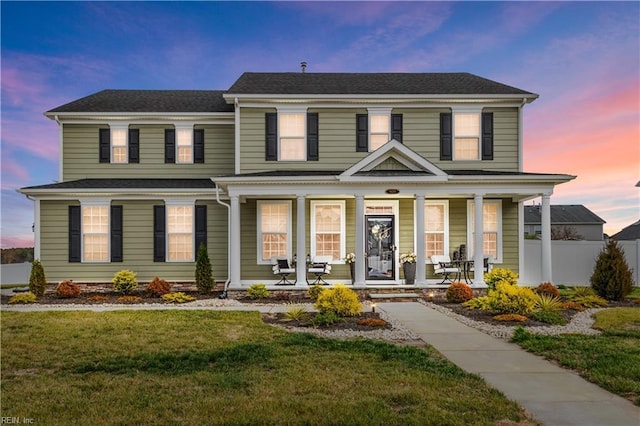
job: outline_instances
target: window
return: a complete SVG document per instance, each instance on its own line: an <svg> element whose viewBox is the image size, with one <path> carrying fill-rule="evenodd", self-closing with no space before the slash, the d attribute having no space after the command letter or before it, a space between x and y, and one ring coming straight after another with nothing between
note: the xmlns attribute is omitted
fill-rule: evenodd
<svg viewBox="0 0 640 426"><path fill-rule="evenodd" d="M502 249L501 245L502 237L502 207L501 200L484 200L483 205L483 255L492 255L497 261L502 259ZM473 245L475 229L475 218L474 214L475 208L473 201L468 201L468 237L469 257L473 257Z"/></svg>
<svg viewBox="0 0 640 426"><path fill-rule="evenodd" d="M427 201L424 206L425 210L425 231L424 240L426 257L428 261L434 255L445 255L449 253L448 218L448 201Z"/></svg>
<svg viewBox="0 0 640 426"><path fill-rule="evenodd" d="M258 263L270 263L271 258L277 256L290 257L291 247L291 201L257 201L257 212L258 242Z"/></svg>
<svg viewBox="0 0 640 426"><path fill-rule="evenodd" d="M305 121L306 114L302 113L280 113L278 116L279 121L280 139L280 145L279 150L280 156L280 160L287 161L302 161L306 160Z"/></svg>
<svg viewBox="0 0 640 426"><path fill-rule="evenodd" d="M390 140L389 134L390 122L389 114L371 114L370 117L370 130L370 144L369 151L375 151Z"/></svg>
<svg viewBox="0 0 640 426"><path fill-rule="evenodd" d="M109 206L103 205L101 206L82 206L82 233L83 261L88 262L109 262Z"/></svg>
<svg viewBox="0 0 640 426"><path fill-rule="evenodd" d="M193 128L184 128L176 127L176 163L193 163Z"/></svg>
<svg viewBox="0 0 640 426"><path fill-rule="evenodd" d="M128 163L128 151L127 136L128 130L125 128L113 128L111 132L111 146L112 150L111 155L111 163Z"/></svg>
<svg viewBox="0 0 640 426"><path fill-rule="evenodd" d="M338 262L345 257L345 201L311 201L311 252L312 256L331 256L334 262Z"/></svg>
<svg viewBox="0 0 640 426"><path fill-rule="evenodd" d="M454 123L454 160L478 160L480 151L479 145L480 143L480 113L455 113L453 117Z"/></svg>
<svg viewBox="0 0 640 426"><path fill-rule="evenodd" d="M193 248L194 244L193 235L193 206L173 206L169 205L167 208L167 237L168 261L183 262L188 262L193 261Z"/></svg>

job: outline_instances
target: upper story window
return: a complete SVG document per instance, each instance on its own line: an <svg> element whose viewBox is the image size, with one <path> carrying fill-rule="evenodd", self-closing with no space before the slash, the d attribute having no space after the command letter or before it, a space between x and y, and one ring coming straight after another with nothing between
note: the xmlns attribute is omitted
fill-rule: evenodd
<svg viewBox="0 0 640 426"><path fill-rule="evenodd" d="M111 163L127 163L128 160L127 129L121 128L113 128L111 134Z"/></svg>
<svg viewBox="0 0 640 426"><path fill-rule="evenodd" d="M391 109L387 108L368 108L368 114L356 114L356 152L371 152L376 150L392 139L402 142L402 135L403 127L402 114L391 114Z"/></svg>
<svg viewBox="0 0 640 426"><path fill-rule="evenodd" d="M299 110L286 109L278 112L265 114L265 161L319 161L319 130L318 113L309 113Z"/></svg>
<svg viewBox="0 0 640 426"><path fill-rule="evenodd" d="M112 123L109 128L104 128L99 130L99 163L105 163L120 164L135 163L139 163L139 129L129 129L128 124Z"/></svg>
<svg viewBox="0 0 640 426"><path fill-rule="evenodd" d="M480 113L454 113L453 117L454 127L454 138L453 142L454 148L454 160L479 160L480 148L479 144L480 140Z"/></svg>
<svg viewBox="0 0 640 426"><path fill-rule="evenodd" d="M306 157L305 124L305 113L283 113L278 115L279 123L280 142L279 151L279 159L285 161L304 161Z"/></svg>
<svg viewBox="0 0 640 426"><path fill-rule="evenodd" d="M375 151L390 140L389 134L390 126L390 119L389 114L369 114L370 124L370 138L369 151Z"/></svg>
<svg viewBox="0 0 640 426"><path fill-rule="evenodd" d="M493 112L482 112L478 109L465 109L440 114L440 161L446 161L493 160L494 141Z"/></svg>
<svg viewBox="0 0 640 426"><path fill-rule="evenodd" d="M193 128L176 128L176 163L193 163Z"/></svg>
<svg viewBox="0 0 640 426"><path fill-rule="evenodd" d="M204 129L194 129L193 124L188 124L180 123L175 125L175 129L165 129L165 163L189 164L196 163L204 163Z"/></svg>

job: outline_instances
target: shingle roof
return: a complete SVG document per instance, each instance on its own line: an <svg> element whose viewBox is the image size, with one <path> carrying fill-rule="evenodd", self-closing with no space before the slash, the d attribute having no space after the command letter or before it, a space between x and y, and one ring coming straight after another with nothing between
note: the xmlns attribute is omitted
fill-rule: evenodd
<svg viewBox="0 0 640 426"><path fill-rule="evenodd" d="M215 184L209 179L145 179L123 178L98 178L94 179L82 179L58 183L26 187L20 190L65 189L73 190L82 189L215 189Z"/></svg>
<svg viewBox="0 0 640 426"><path fill-rule="evenodd" d="M272 171L255 172L227 175L221 177L284 177L333 176L337 176L344 172L344 170L270 170ZM512 176L516 177L523 176L557 176L553 174L534 173L518 172L498 171L476 170L442 170L449 175L472 176ZM356 174L376 174L380 175L384 174L393 175L419 175L430 174L429 172L404 170L395 171L391 170L372 170L374 171L360 172Z"/></svg>
<svg viewBox="0 0 640 426"><path fill-rule="evenodd" d="M606 222L583 205L551 205L550 208L551 224L603 224ZM524 206L524 224L536 224L541 223L541 217L540 206Z"/></svg>
<svg viewBox="0 0 640 426"><path fill-rule="evenodd" d="M611 238L619 241L628 240L633 240L640 239L640 220L624 228L617 233L611 236Z"/></svg>
<svg viewBox="0 0 640 426"><path fill-rule="evenodd" d="M304 94L385 95L506 95L538 96L529 92L468 73L255 73L245 72L226 93L233 94Z"/></svg>
<svg viewBox="0 0 640 426"><path fill-rule="evenodd" d="M103 112L142 113L197 113L220 112L233 112L233 106L226 103L222 96L225 91L215 90L110 90L101 91L50 110L48 113L79 112L99 113Z"/></svg>

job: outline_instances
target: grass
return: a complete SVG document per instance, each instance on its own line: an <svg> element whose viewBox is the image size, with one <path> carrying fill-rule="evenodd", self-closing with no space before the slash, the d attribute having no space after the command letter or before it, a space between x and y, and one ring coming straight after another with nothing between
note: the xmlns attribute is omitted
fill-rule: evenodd
<svg viewBox="0 0 640 426"><path fill-rule="evenodd" d="M341 341L288 332L264 324L256 312L167 311L63 312L0 312L2 331L1 397L2 415L28 417L41 424L313 424L378 424L491 425L501 421L528 422L522 409L476 376L466 373L439 355L431 348L404 347L363 339Z"/></svg>
<svg viewBox="0 0 640 426"><path fill-rule="evenodd" d="M628 399L640 406L640 308L614 308L595 313L596 321L593 328L603 330L603 334L594 336L580 335L567 335L549 336L535 335L520 328L515 332L514 341L533 353L555 360L562 365L575 370L583 377L601 387Z"/></svg>
<svg viewBox="0 0 640 426"><path fill-rule="evenodd" d="M559 289L559 292L562 297L566 298L570 298L574 293L573 286L569 285L568 284L566 289ZM631 293L626 297L626 299L633 300L640 299L640 286L634 286ZM586 286L589 287L590 289L590 286Z"/></svg>

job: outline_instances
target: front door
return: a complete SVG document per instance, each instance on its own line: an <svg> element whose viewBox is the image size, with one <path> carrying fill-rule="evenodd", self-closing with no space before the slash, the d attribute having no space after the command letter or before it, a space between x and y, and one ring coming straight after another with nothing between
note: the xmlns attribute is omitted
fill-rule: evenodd
<svg viewBox="0 0 640 426"><path fill-rule="evenodd" d="M365 215L366 255L367 262L366 275L366 280L395 280L395 252L396 248L394 244L394 215Z"/></svg>

